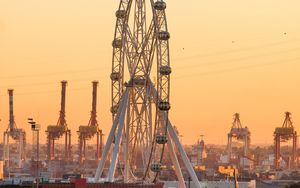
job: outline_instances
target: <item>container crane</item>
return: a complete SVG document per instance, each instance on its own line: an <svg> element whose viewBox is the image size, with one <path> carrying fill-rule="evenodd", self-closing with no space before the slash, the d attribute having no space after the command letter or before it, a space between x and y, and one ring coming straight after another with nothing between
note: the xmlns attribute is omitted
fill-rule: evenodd
<svg viewBox="0 0 300 188"><path fill-rule="evenodd" d="M96 133L97 139L96 151L95 158L96 156L96 161L99 161L102 152L103 138L102 130L100 129L99 128L97 118L97 108L96 110L97 104L97 93L98 81L93 81L92 84L93 88L92 95L92 105L91 116L88 125L83 125L79 126L79 130L77 131L79 135L79 160L80 164L82 164L86 158L86 141L87 141L92 138Z"/></svg>
<svg viewBox="0 0 300 188"><path fill-rule="evenodd" d="M297 133L294 128L293 124L291 120L291 113L289 112L285 112L285 119L283 123L282 127L276 127L274 133L274 145L275 145L274 149L275 157L274 162L274 166L276 170L280 168L280 160L281 156L280 145L281 142L286 142L290 140L292 140L293 144L292 145L293 149L292 150L292 156L289 156L288 159L288 164L290 164L291 168L296 169L298 164L297 157ZM291 157L291 161L289 160Z"/></svg>
<svg viewBox="0 0 300 188"><path fill-rule="evenodd" d="M228 142L227 146L228 150L228 161L229 163L232 157L232 139L234 139L238 141L242 141L244 145L243 148L243 154L244 156L248 156L248 152L250 143L250 132L248 128L247 127L243 127L240 120L240 116L239 113L235 113L234 116L234 120L230 131L228 134Z"/></svg>
<svg viewBox="0 0 300 188"><path fill-rule="evenodd" d="M25 156L26 136L25 129L17 128L14 117L13 102L13 89L8 89L9 99L9 124L7 130L4 132L3 143L4 148L3 153L3 159L6 163L9 170L12 158L10 155L10 150L9 146L10 146L9 138L11 137L17 144L17 164L15 164L11 166L12 168L16 167L21 168L22 166L22 162L25 161Z"/></svg>
<svg viewBox="0 0 300 188"><path fill-rule="evenodd" d="M55 157L55 140L57 140L63 136L64 134L65 136L65 153L64 158L67 162L70 158L71 152L71 131L68 129L65 117L65 107L66 95L66 91L67 81L61 81L61 88L62 86L61 93L61 106L60 113L58 121L56 125L50 125L48 126L46 131L47 135L47 146L48 152L47 150L48 155L48 159L49 161L54 159Z"/></svg>

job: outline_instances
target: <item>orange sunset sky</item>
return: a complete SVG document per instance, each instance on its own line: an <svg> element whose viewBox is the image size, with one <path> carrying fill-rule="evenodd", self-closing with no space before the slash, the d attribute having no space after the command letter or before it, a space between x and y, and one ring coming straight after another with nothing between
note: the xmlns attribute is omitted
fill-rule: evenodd
<svg viewBox="0 0 300 188"><path fill-rule="evenodd" d="M179 129L184 144L193 144L204 133L206 143L226 144L227 133L230 129L233 113L240 112L243 126L248 126L252 134L252 144L272 144L274 127L282 125L285 110L291 112L294 125L299 132L300 125L300 0L188 0L167 0L167 9L168 25L171 36L170 43L171 63L173 71L171 81L171 107L170 116L171 120ZM17 126L27 129L30 141L31 133L26 119L31 116L42 125L42 143L45 143L46 137L44 133L46 126L57 122L60 102L60 80L68 80L66 113L68 126L72 131L72 142L77 143L77 126L88 123L91 105L91 80L99 80L98 117L101 127L107 135L111 125L111 115L109 111L111 100L109 75L111 71L112 41L115 22L115 12L118 6L119 0L0 0L0 119L0 141L8 123L8 103L7 88L15 88L15 114Z"/></svg>

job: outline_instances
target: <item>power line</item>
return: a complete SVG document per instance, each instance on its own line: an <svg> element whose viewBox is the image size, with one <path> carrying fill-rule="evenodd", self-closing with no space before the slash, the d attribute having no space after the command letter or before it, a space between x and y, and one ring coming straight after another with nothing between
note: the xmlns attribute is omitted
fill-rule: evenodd
<svg viewBox="0 0 300 188"><path fill-rule="evenodd" d="M0 79L13 79L20 78L37 77L42 77L56 75L62 74L77 73L89 72L93 72L101 70L103 70L103 68L90 68L92 69L88 69L82 70L83 69L77 70L63 71L47 73L30 74L21 75L9 76L4 76L0 77Z"/></svg>
<svg viewBox="0 0 300 188"><path fill-rule="evenodd" d="M238 61L247 60L253 58L263 57L270 56L274 55L287 53L295 51L300 50L300 47L296 47L298 48L294 48L282 51L277 51L269 53L265 53L256 55L252 55L236 58L230 59L226 61L221 61L209 62L199 63L196 65L190 66L186 66L188 65L182 66L177 67L175 68L186 69L191 68L193 69L197 67L200 67L204 65L208 65L208 66L212 65L225 64Z"/></svg>
<svg viewBox="0 0 300 188"><path fill-rule="evenodd" d="M275 62L271 62L263 64L259 64L237 67L233 68L214 71L212 71L201 73L185 75L174 77L174 79L189 77L195 76L199 76L215 74L219 74L241 70L249 68L254 68L262 66L266 66L276 64L280 64L282 63L294 61L300 59L298 58L293 58L286 61ZM265 56L269 56L275 54L285 53L297 50L299 50L300 48L294 48L287 50L261 54L257 55L245 56L246 57L235 58L228 61L207 62L199 64L195 66L185 66L179 69L188 68L194 69L203 65L214 65L224 63L228 63L238 61ZM35 77L41 77L45 76L61 74L74 73L91 72L99 70L104 70L100 68L92 68L92 69L65 71L56 72L48 73L30 74L24 75L18 75L12 76L0 77L0 79L12 79L16 78ZM231 53L239 51L253 49L259 47L263 47L282 44L285 43L292 42L290 41L281 41L283 42L279 42L257 46L247 47L247 48L225 51L223 51L215 53L214 54L215 55L227 53ZM39 82L41 83L31 84L25 84L15 85L15 87L23 87L32 86L47 85L54 84L54 82ZM54 90L50 91L40 91L34 92L16 93L16 95L25 95L38 94L47 93L58 92L58 90ZM81 82L87 80L87 79L74 79L71 81ZM7 88L12 86L0 86L0 88ZM206 54L206 56L208 56L213 55L213 54ZM203 57L203 54L202 56L200 55L199 57ZM102 77L104 76L100 76L98 77ZM79 89L75 89L73 90L77 90ZM294 40L291 41L295 41L295 38Z"/></svg>
<svg viewBox="0 0 300 188"><path fill-rule="evenodd" d="M257 64L245 66L236 67L232 68L206 72L194 74L183 75L172 78L174 79L178 79L190 77L201 76L213 75L218 74L222 74L230 72L233 72L246 69L257 68L265 66L267 66L279 64L295 62L295 61L300 60L300 57L294 57L296 58L285 59L287 60L274 61L262 64ZM47 91L41 91L31 92L17 93L14 95L32 95L36 94L53 93L59 92L59 90L51 90ZM91 89L90 88L84 87L85 88L68 89L71 91L78 91L87 89ZM101 87L108 87L108 85L105 85ZM5 95L0 95L1 96L7 96Z"/></svg>
<svg viewBox="0 0 300 188"><path fill-rule="evenodd" d="M27 92L17 93L17 92L13 95L33 95L38 94L53 93L57 93L61 91L59 90L48 90L44 91L39 91ZM83 88L78 88L68 89L68 91L81 91L90 89L90 87L81 87ZM105 87L107 87L107 85L103 85L105 86L102 86L102 88ZM0 96L5 96L7 95L3 94L1 95Z"/></svg>
<svg viewBox="0 0 300 188"><path fill-rule="evenodd" d="M16 93L13 95L30 95L37 94L52 93L56 93L61 91L59 90L48 90L46 91L40 91L30 92ZM67 91L71 90L69 91L79 91L84 90L89 88L85 87L84 88L80 88L70 89ZM1 96L7 96L5 95L0 95Z"/></svg>
<svg viewBox="0 0 300 188"><path fill-rule="evenodd" d="M247 47L238 49L228 50L216 52L205 54L197 54L185 57L175 58L174 57L173 61L179 60L183 60L196 58L200 58L212 56L222 55L224 54L237 52L259 48L271 46L275 46L287 43L294 42L300 40L297 38L286 41L282 41L271 43L264 44L260 45L252 46ZM30 74L20 75L8 76L4 76L0 77L0 79L14 79L18 78L37 77L43 77L47 76L63 74L74 73L93 72L100 70L103 70L103 68L97 67L93 68L82 70L84 69L76 70L62 71L46 73Z"/></svg>
<svg viewBox="0 0 300 188"><path fill-rule="evenodd" d="M25 87L38 86L49 85L53 85L58 83L59 82L55 82L51 81L53 82L46 82L30 83L24 84L12 85L0 86L0 88L10 88ZM69 79L67 80L72 82L72 83L76 82L80 82L87 81L97 80L98 79L91 78L87 79L89 78L85 78L83 79Z"/></svg>
<svg viewBox="0 0 300 188"><path fill-rule="evenodd" d="M232 68L219 70L215 71L210 71L201 73L193 74L183 75L175 77L173 78L175 79L191 77L203 76L210 75L221 74L231 72L233 72L246 69L257 68L265 66L267 66L279 64L289 63L294 62L298 60L300 60L300 57L295 57L297 58L292 58L284 60L270 62L262 64L257 64L245 66L236 67Z"/></svg>
<svg viewBox="0 0 300 188"><path fill-rule="evenodd" d="M282 41L271 43L264 44L253 46L246 47L237 49L221 51L217 52L210 53L204 54L195 54L190 56L175 58L174 57L173 61L183 60L197 58L201 58L214 56L227 54L229 53L233 53L242 51L251 50L259 48L262 48L272 46L276 46L281 45L286 43L295 42L299 40L298 38L297 38L286 41Z"/></svg>

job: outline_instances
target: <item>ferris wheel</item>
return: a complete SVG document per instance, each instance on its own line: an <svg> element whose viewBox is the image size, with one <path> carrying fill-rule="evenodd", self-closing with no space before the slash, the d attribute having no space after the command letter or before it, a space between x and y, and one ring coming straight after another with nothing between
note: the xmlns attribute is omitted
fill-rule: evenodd
<svg viewBox="0 0 300 188"><path fill-rule="evenodd" d="M157 182L161 173L165 168L164 162L165 152L167 149L173 164L178 180L182 188L184 183L183 177L176 154L176 149L178 150L190 175L195 182L197 188L199 187L197 178L182 146L179 141L175 131L170 122L168 117L168 113L170 109L170 76L172 71L170 66L169 43L170 35L168 31L167 22L165 11L166 7L166 3L161 0L120 0L119 7L115 14L116 18L116 23L114 37L112 44L113 49L112 66L112 72L110 76L112 87L112 104L111 111L113 119L113 123L94 178L97 182L103 173L108 156L110 156L110 162L106 180L111 181L121 179L125 182ZM157 78L153 83L151 79L153 77Z"/></svg>

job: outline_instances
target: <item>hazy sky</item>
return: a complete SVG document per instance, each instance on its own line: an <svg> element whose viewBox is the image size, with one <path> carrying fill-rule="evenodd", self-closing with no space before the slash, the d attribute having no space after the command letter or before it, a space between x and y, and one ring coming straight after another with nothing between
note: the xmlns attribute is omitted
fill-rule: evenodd
<svg viewBox="0 0 300 188"><path fill-rule="evenodd" d="M172 71L171 90L171 104L170 119L178 127L184 143L192 145L203 133L207 143L225 144L227 140L226 136L231 126L233 113L240 112L243 126L248 126L252 134L252 143L273 144L273 131L276 126L281 126L285 111L292 111L292 119L297 130L299 130L300 120L300 0L211 0L207 1L191 0L167 0L167 9L168 25L171 36L170 43ZM0 87L0 141L8 123L8 103L7 88L15 88L15 114L17 126L29 129L26 119L33 116L42 126L42 136L47 124L57 124L60 101L60 80L68 80L67 97L67 122L72 131L72 142L76 143L78 126L88 123L91 105L91 80L99 80L98 120L106 135L111 125L110 100L110 80L112 47L111 46L115 22L115 12L118 6L119 0L50 0L0 0ZM44 143L46 136L42 137Z"/></svg>

